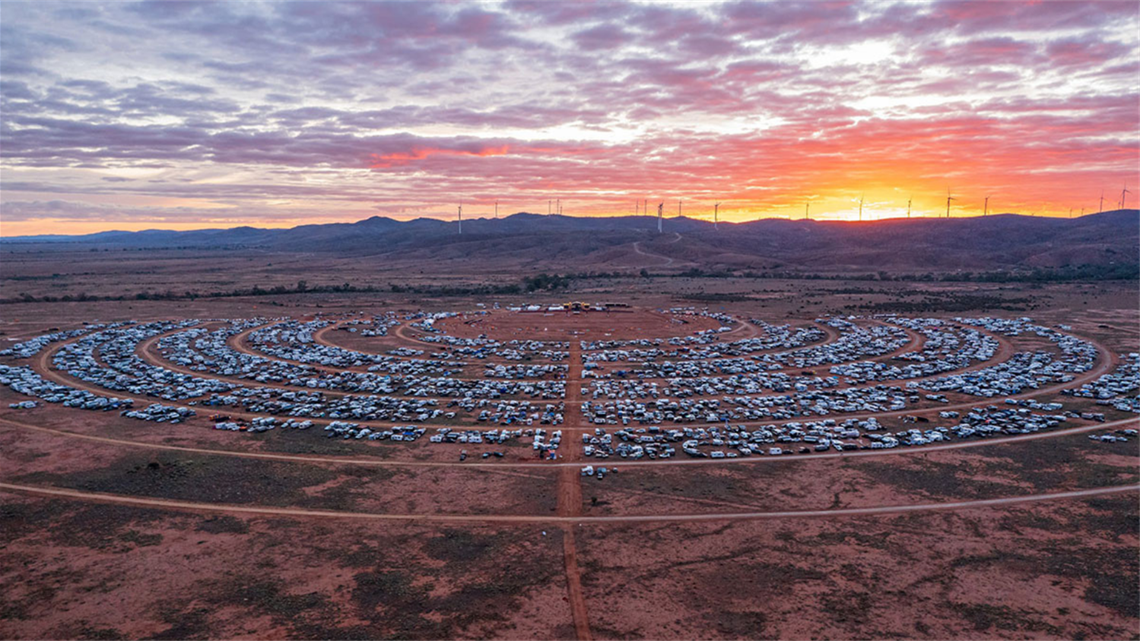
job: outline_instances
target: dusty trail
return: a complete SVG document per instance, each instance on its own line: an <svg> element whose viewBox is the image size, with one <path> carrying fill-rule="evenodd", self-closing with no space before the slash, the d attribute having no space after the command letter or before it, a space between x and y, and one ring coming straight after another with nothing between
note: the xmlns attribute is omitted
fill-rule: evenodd
<svg viewBox="0 0 1140 641"><path fill-rule="evenodd" d="M313 517L432 523L556 524L561 525L690 522L737 520L765 520L807 518L833 518L981 508L1134 492L1140 493L1140 484L1103 487L1080 490L980 500L854 508L792 511L610 516L390 514L379 513L268 507L161 499L72 490L64 488L28 485L0 482L0 491L118 504L196 512L298 517Z"/></svg>
<svg viewBox="0 0 1140 641"><path fill-rule="evenodd" d="M407 325L402 324L395 328L394 334L398 337L411 342L424 346L433 346L433 345L424 341L413 335L409 335L409 330Z"/></svg>
<svg viewBox="0 0 1140 641"><path fill-rule="evenodd" d="M579 641L591 639L587 607L581 580L581 573L577 558L577 549L575 531L577 524L570 520L562 523L564 562L569 601L576 637ZM558 451L564 454L564 463L559 471L557 487L557 514L560 518L571 519L581 516L582 504L581 477L577 466L581 455L581 445L568 437L561 442ZM567 409L572 398L576 400L579 395L582 382L582 368L579 341L570 341L570 371L567 382L566 393ZM576 425L580 420L581 412L567 412L566 425Z"/></svg>
<svg viewBox="0 0 1140 641"><path fill-rule="evenodd" d="M641 246L641 241L637 241L633 243L633 249L636 254L653 258L661 259L665 261L661 266L664 267L673 265L676 262L674 258L669 257L662 255L644 251ZM674 232L674 238L665 244L674 244L681 240L681 234ZM690 262L686 261L681 264L695 264Z"/></svg>

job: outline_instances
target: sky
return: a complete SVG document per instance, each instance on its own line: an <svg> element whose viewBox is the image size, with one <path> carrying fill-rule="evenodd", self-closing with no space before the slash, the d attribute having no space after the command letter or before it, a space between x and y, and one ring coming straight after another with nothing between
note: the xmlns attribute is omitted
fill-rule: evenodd
<svg viewBox="0 0 1140 641"><path fill-rule="evenodd" d="M650 211L712 219L716 202L724 222L763 218L857 219L861 199L865 219L935 215L963 216L1002 212L1066 217L1119 206L1122 189L1140 190L1140 2L1102 2L553 2L65 2L8 0L0 4L0 236L120 230L292 225L379 217L454 217L460 203L467 218L518 212L613 215Z"/></svg>

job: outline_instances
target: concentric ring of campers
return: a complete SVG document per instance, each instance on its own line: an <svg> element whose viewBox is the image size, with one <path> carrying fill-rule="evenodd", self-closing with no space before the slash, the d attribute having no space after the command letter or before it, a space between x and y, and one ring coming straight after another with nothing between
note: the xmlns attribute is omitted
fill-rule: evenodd
<svg viewBox="0 0 1140 641"><path fill-rule="evenodd" d="M357 319L343 322L344 329L351 333L358 333L362 336L369 337L380 337L387 336L389 329L399 326L400 322L396 316L392 313L383 316L375 317L371 320Z"/></svg>
<svg viewBox="0 0 1140 641"><path fill-rule="evenodd" d="M459 369L469 364L461 360L440 361L438 357L431 359L414 358L405 353L384 355L361 352L315 342L313 333L333 323L326 320L316 320L305 323L287 321L255 330L247 336L248 343L258 351L279 359L334 368L367 367L369 371L403 375L432 375L449 376L461 373ZM519 377L518 371L528 372L528 377L537 378L552 375L564 378L568 368L564 365L544 365L534 364L516 368L487 366L488 376L499 375L506 378ZM485 358L489 355L496 355L508 360L521 360L528 355L520 352L513 345L505 349L473 353L472 358ZM475 339L455 339L459 341L467 341Z"/></svg>
<svg viewBox="0 0 1140 641"><path fill-rule="evenodd" d="M1121 356L1120 366L1114 371L1103 375L1092 382L1087 383L1078 388L1067 389L1062 392L1073 396L1096 399L1098 404L1112 407L1116 410L1140 414L1140 377L1140 353L1134 353Z"/></svg>
<svg viewBox="0 0 1140 641"><path fill-rule="evenodd" d="M0 364L0 383L21 394L32 396L49 403L58 403L66 407L105 411L132 407L134 402L130 399L122 399L115 397L100 396L86 390L80 390L44 379L40 374L26 366L12 366Z"/></svg>
<svg viewBox="0 0 1140 641"><path fill-rule="evenodd" d="M989 360L995 356L999 347L996 339L975 329L952 326L939 319L911 319L891 317L890 321L922 335L925 340L922 349L898 354L892 357L892 361L910 361L904 364L863 361L835 366L829 370L834 374L845 376L847 385L875 381L915 379L966 368Z"/></svg>
<svg viewBox="0 0 1140 641"><path fill-rule="evenodd" d="M815 321L841 330L839 338L832 342L806 346L774 353L766 352L781 344L760 338L742 339L682 353L676 351L695 367L700 368L699 375L713 375L726 373L759 372L788 368L801 368L850 362L857 359L878 357L900 349L907 344L909 338L902 328L890 325L872 325L864 327L845 319L829 318ZM582 341L582 350L595 349L602 351L582 355L585 363L638 360L658 357L656 353L643 350L616 350L606 346L590 348L599 344ZM670 371L678 366L677 362L645 360L636 372L640 377L670 377ZM606 376L600 372L595 377Z"/></svg>
<svg viewBox="0 0 1140 641"><path fill-rule="evenodd" d="M253 330L245 339L254 350L278 359L331 368L367 367L371 371L384 371L392 374L411 375L439 375L448 376L456 373L467 363L460 361L451 361L442 364L436 360L404 358L349 350L316 342L312 336L315 332L331 325L332 321L322 320L303 322L290 320Z"/></svg>
<svg viewBox="0 0 1140 641"><path fill-rule="evenodd" d="M497 356L505 360L518 361L536 357L552 361L564 361L568 356L568 344L562 341L550 342L531 340L512 340L503 342L487 338L485 334L475 338L464 338L440 334L430 335L420 337L422 342L444 345L460 356L477 359L485 359L491 356Z"/></svg>
<svg viewBox="0 0 1140 641"><path fill-rule="evenodd" d="M906 408L907 393L899 387L881 386L800 392L793 394L765 396L726 396L721 399L678 399L662 398L646 403L624 400L596 403L586 400L582 405L582 414L588 422L598 425L636 422L643 424L666 423L714 423L726 421L757 421L839 413L870 413L902 410Z"/></svg>
<svg viewBox="0 0 1140 641"><path fill-rule="evenodd" d="M481 359L493 355L499 356L508 360L524 360L529 352L531 356L537 355L548 360L565 360L568 356L568 343L564 341L515 340L501 341L488 337L484 334L474 338L467 338L452 336L435 326L436 321L443 319L457 317L459 313L449 312L441 312L433 314L416 315L421 319L410 326L428 334L420 338L423 342L444 345L463 355ZM466 314L472 316L486 316L489 312L480 311Z"/></svg>
<svg viewBox="0 0 1140 641"><path fill-rule="evenodd" d="M886 449L927 445L951 440L1031 433L1055 427L1068 418L1064 415L1033 414L1028 408L1014 409L990 406L972 410L953 427L942 426L925 429L910 428L893 432L886 430L875 418L797 422L748 428L743 425L700 428L664 428L660 427L622 428L610 434L603 428L596 428L593 434L582 434L585 456L605 459L613 455L631 459L648 458L669 458L676 455L674 444L679 444L683 453L694 458L736 458L742 456L765 455L775 456L861 449ZM959 418L958 412L946 412L944 418Z"/></svg>
<svg viewBox="0 0 1140 641"><path fill-rule="evenodd" d="M29 358L38 354L45 347L53 343L77 337L89 332L105 328L114 328L129 324L129 321L110 324L88 324L82 328L65 331L60 331L35 337L0 351L0 356L12 356L18 358Z"/></svg>
<svg viewBox="0 0 1140 641"><path fill-rule="evenodd" d="M792 374L784 372L774 373L769 370L793 366L799 368L831 363L847 363L860 358L877 357L897 351L910 341L904 330L893 326L875 325L865 328L843 319L828 319L820 321L841 329L842 333L834 342L780 352L752 356L751 360L740 358L728 358L706 361L647 361L637 370L613 370L599 375L595 363L587 363L588 377L610 379L603 381L595 380L589 393L595 398L625 398L666 396L683 397L728 394L738 395L777 392L812 393L836 387L842 382L835 376L823 377L811 372ZM654 383L644 384L640 379L667 379L667 386L663 391ZM616 384L613 379L621 379L637 377L640 382L624 381ZM726 344L729 348L748 341L736 341ZM726 348L712 358L732 351ZM832 374L845 374L832 367ZM865 361L867 368L875 365Z"/></svg>
<svg viewBox="0 0 1140 641"><path fill-rule="evenodd" d="M209 332L200 327L163 337L158 344L166 359L178 365L200 371L266 383L339 393L453 397L499 398L505 396L517 396L546 399L561 399L564 395L564 382L537 380L522 380L529 366L487 365L490 380L419 376L396 376L346 370L331 370L239 352L229 345L228 339L253 326L264 324L263 318L252 321L236 321L221 329Z"/></svg>
<svg viewBox="0 0 1140 641"><path fill-rule="evenodd" d="M408 387L409 395L432 398L398 398L383 396L349 394L331 399L322 393L305 389L287 390L275 387L249 386L215 378L194 376L148 363L134 354L140 343L163 333L194 327L198 320L179 323L158 322L86 334L59 349L53 357L53 366L75 378L106 389L198 405L260 413L319 418L422 422L439 418L454 419L456 413L439 410L437 397L460 397L464 399L495 399L514 393L561 399L564 395L564 383L549 381L514 381L404 378L400 381ZM504 406L529 408L529 401L502 400ZM146 414L132 413L132 418L147 418Z"/></svg>
<svg viewBox="0 0 1140 641"><path fill-rule="evenodd" d="M798 348L821 340L826 336L825 332L814 326L793 327L789 325L774 325L752 318L751 323L764 332L766 336L739 340L708 347L678 347L674 349L661 349L657 346L667 343L667 339L639 339L620 341L581 341L581 349L586 350L603 350L583 354L583 363L638 361L662 358L673 359L710 359L736 355L746 355L765 350ZM775 363L763 367L741 359L738 368L751 364L756 368L747 371L779 368Z"/></svg>
<svg viewBox="0 0 1140 641"><path fill-rule="evenodd" d="M721 327L666 339L582 342L581 418L595 430L582 436L586 455L665 458L681 453L714 458L924 445L948 440L1025 433L1054 428L1069 419L1105 421L1104 413L1066 411L1061 403L1019 398L959 412L947 407L933 420L903 413L910 409L934 412L950 393L981 398L1022 396L1048 386L1063 386L1093 368L1100 354L1092 343L1028 319L867 317L819 318L814 325L773 325L754 318L759 337L731 341L723 335L739 323L724 314L674 308L674 323L684 326L686 314L716 319ZM124 416L159 423L179 423L210 407L215 429L258 432L280 428L318 431L337 438L414 442L434 429L431 443L501 443L514 438L531 438L539 456L556 456L562 433L566 408L567 342L451 337L435 323L455 313L384 314L368 320L223 319L97 324L31 338L0 352L0 359L31 359L56 344L50 366L70 378L112 393L104 395L66 384L66 379L25 366L0 364L0 383L26 396L72 408L119 411ZM1119 411L1140 412L1140 354L1125 354L1116 370L1062 391ZM384 335L402 323L410 323L438 348L398 347L381 356L318 343L313 336L324 328ZM1031 336L1048 347L1017 352L1003 362L993 362L1005 337ZM886 427L868 415L888 412L901 416L902 429ZM36 411L35 400L8 404L13 411ZM160 360L139 352L144 343L154 340ZM240 335L253 350L249 354L233 342ZM921 336L921 345L904 352L913 335Z"/></svg>
<svg viewBox="0 0 1140 641"><path fill-rule="evenodd" d="M1035 324L1028 317L1012 320L988 318L954 319L966 325L979 326L988 331L1009 336L1031 333L1051 341L1060 354L1042 350L1016 353L1008 360L983 369L906 383L908 388L940 392L950 391L976 396L989 397L1018 394L1052 384L1065 383L1073 380L1077 374L1089 371L1094 366L1098 353L1096 347L1088 342L1054 329Z"/></svg>

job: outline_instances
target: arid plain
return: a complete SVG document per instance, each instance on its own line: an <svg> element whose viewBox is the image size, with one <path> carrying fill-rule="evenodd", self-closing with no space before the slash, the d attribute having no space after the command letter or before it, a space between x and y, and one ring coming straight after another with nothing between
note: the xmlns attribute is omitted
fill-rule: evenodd
<svg viewBox="0 0 1140 641"><path fill-rule="evenodd" d="M1138 427L1135 413L1062 392L1120 370L1138 350L1138 296L1134 279L1034 283L874 278L790 278L698 271L649 239L600 276L579 271L565 280L477 264L460 276L412 266L195 249L5 254L4 295L30 300L3 304L1 348L96 321L156 329L128 346L107 342L89 352L99 368L126 358L128 377L149 366L239 386L290 390L290 383L223 372L217 363L178 362L175 335L198 328L185 349L215 332L228 337L220 347L253 358L283 359L257 333L282 322L313 328L312 343L377 358L376 364L306 364L327 381L338 372L408 378L485 381L493 364L536 368L504 379L544 381L546 398L510 389L490 401L556 405L559 421L498 425L455 403L465 392L396 390L392 403L435 400L442 413L426 420L376 419L361 424L421 426L426 435L411 442L325 437L328 414L312 429L247 430L254 418L289 412L202 403L208 394L173 401L138 393L134 410L153 403L194 408L195 415L176 425L43 402L30 409L8 407L34 398L0 387L0 431L4 433L0 630L6 638L447 638L868 638L1137 638L1138 455L1135 436L1110 443L1088 438ZM781 331L804 330L803 345L767 345L742 360L842 344L847 333L896 326L898 341L862 360L888 366L906 354L934 354L937 335L893 319L939 319L964 332L953 318L1022 319L1078 338L1094 350L1089 368L1067 381L988 398L949 390L940 401L916 393L902 408L829 413L835 421L876 417L887 433L958 424L941 416L1021 399L1064 404L1065 419L1039 432L872 449L866 433L842 449L782 445L788 453L711 458L703 441L698 456L668 456L588 458L581 435L660 425L663 430L815 421L823 417L674 421L597 424L585 408L598 384L659 382L659 397L697 401L739 396L693 389L692 373L660 373L661 362L717 364L733 350ZM135 394L95 384L54 362L85 334L51 341L32 357L1 359L62 385L121 399ZM986 371L1022 353L1061 353L1041 334L990 332L994 352L961 370ZM428 442L438 429L521 431L501 444ZM653 340L666 353L607 362L584 357ZM827 376L834 363L770 368L798 380ZM554 459L536 456L535 429L562 434ZM852 380L845 374L837 388L906 387L905 379ZM607 311L549 311L568 300L608 305ZM328 403L353 394L330 387L320 392ZM604 478L580 473L585 466L613 468ZM123 300L53 300L78 293ZM498 346L475 357L465 341ZM258 286L256 295L207 295ZM243 425L239 431L213 429L226 419ZM379 327L386 330L370 337L349 328ZM200 319L194 327L157 324ZM762 400L783 392L743 393ZM303 262L307 284L295 286Z"/></svg>

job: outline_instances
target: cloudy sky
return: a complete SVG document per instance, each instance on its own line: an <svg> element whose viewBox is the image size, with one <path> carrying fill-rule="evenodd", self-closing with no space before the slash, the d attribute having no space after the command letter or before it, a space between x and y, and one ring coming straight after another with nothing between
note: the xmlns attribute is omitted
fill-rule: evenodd
<svg viewBox="0 0 1140 641"><path fill-rule="evenodd" d="M861 196L866 219L905 215L909 199L916 215L945 215L947 190L954 195L952 215L980 215L988 195L991 211L1064 216L1117 204L1123 186L1140 192L1140 2L1106 2L766 3L428 2L2 2L0 15L0 234L76 233L113 229L275 226L384 217L453 216L460 201L466 217L525 211L545 213L554 198L572 215L633 214L640 201L665 202L665 213L710 217L716 201L723 220L802 216L809 201L813 218L855 218Z"/></svg>

